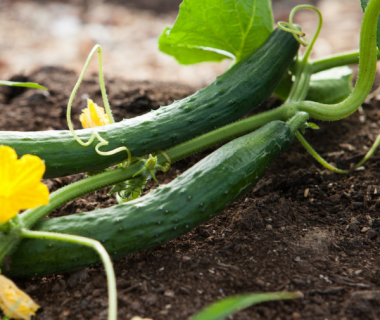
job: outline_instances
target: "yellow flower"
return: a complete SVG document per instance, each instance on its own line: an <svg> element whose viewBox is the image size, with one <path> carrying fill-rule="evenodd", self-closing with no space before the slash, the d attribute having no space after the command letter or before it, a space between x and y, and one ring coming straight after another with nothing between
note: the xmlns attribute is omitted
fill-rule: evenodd
<svg viewBox="0 0 380 320"><path fill-rule="evenodd" d="M3 311L5 315L9 316L10 318L28 320L34 315L36 311L39 307L29 296L18 288L13 282L2 275L0 275L0 306Z"/></svg>
<svg viewBox="0 0 380 320"><path fill-rule="evenodd" d="M45 171L45 165L41 159L33 155L25 155L18 159L15 151L11 148L7 146L0 146L0 223L3 224L14 217L20 210L34 208L40 205L46 205L49 201L49 189L40 181Z"/></svg>
<svg viewBox="0 0 380 320"><path fill-rule="evenodd" d="M105 125L110 124L110 122L108 116L105 112L104 108L100 107L90 99L87 99L88 105L88 107L82 110L82 114L80 116L80 120L82 124L83 128L91 128Z"/></svg>

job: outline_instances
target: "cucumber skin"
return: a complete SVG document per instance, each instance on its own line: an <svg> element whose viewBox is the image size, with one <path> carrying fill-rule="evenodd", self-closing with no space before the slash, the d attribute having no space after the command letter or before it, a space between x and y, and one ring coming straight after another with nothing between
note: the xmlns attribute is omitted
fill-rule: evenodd
<svg viewBox="0 0 380 320"><path fill-rule="evenodd" d="M294 58L299 48L299 44L290 33L276 29L268 38L258 50L234 66L207 87L184 99L177 101L170 105L135 118L125 120L118 123L106 126L75 131L82 140L88 141L93 130L98 131L103 138L109 141L109 145L101 148L102 151L109 150L122 146L126 146L134 157L169 148L221 126L234 121L251 111L267 99L276 87L285 71ZM121 162L126 159L126 153L122 152L107 157L98 155L95 150L97 142L88 147L84 147L78 144L68 130L55 131L31 132L0 132L0 145L8 145L15 149L19 157L25 154L35 154L45 161L46 169L44 178L53 178L88 171L102 169Z"/></svg>
<svg viewBox="0 0 380 320"><path fill-rule="evenodd" d="M131 253L156 246L184 234L205 221L213 217L227 205L233 202L254 186L269 166L279 155L290 147L293 141L293 136L287 124L280 121L274 121L254 132L230 142L208 156L167 185L163 185L143 197L124 204L108 208L56 218L41 221L35 225L34 230L57 232L84 236L99 240L113 258L119 258ZM50 240L24 239L14 253L10 256L11 270L1 269L5 274L14 277L42 276L47 274L67 272L101 262L99 256L91 249L80 245Z"/></svg>

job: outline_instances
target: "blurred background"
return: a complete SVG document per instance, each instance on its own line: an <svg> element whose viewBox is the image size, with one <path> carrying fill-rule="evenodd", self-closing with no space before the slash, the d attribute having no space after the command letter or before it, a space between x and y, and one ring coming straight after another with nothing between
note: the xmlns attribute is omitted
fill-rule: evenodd
<svg viewBox="0 0 380 320"><path fill-rule="evenodd" d="M229 65L228 60L220 64L212 63L205 63L192 66L181 66L171 57L159 52L157 45L158 38L165 26L174 24L181 0L80 0L58 1L26 0L22 1L0 0L0 79L8 79L15 74L26 74L41 66L52 65L65 67L80 72L89 52L97 42L103 47L104 72L107 77L120 77L131 80L146 80L173 81L198 87L207 85ZM359 0L273 0L273 7L276 22L282 20L287 21L290 10L296 5L305 3L315 5L321 10L324 20L322 31L311 57L318 57L347 50L358 49L359 33L362 14ZM317 25L317 15L311 11L303 10L296 15L295 21L301 25L310 40ZM88 69L97 72L97 58Z"/></svg>

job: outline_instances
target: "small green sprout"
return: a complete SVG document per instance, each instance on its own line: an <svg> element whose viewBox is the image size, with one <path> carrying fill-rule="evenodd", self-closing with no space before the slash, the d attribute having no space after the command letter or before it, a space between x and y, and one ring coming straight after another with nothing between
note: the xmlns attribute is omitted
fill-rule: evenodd
<svg viewBox="0 0 380 320"><path fill-rule="evenodd" d="M146 171L150 172L151 175L155 182L158 183L158 182L155 176L155 170L158 168L165 172L168 170L162 166L157 164L157 156L154 157L150 154L148 159L140 159L139 162L144 162L145 166L139 171L132 176L134 177Z"/></svg>

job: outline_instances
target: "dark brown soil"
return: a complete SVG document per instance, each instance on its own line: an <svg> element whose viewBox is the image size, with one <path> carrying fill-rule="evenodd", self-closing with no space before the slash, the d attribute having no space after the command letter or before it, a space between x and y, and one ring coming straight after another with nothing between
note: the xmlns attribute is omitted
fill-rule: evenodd
<svg viewBox="0 0 380 320"><path fill-rule="evenodd" d="M378 153L366 164L366 169L343 176L323 170L297 142L273 164L258 185L216 217L178 239L151 250L131 255L115 262L118 288L119 319L128 319L136 315L157 320L186 319L213 301L239 293L301 290L305 298L294 301L263 303L240 312L229 319L378 319L380 315L380 260L379 251L380 165ZM107 311L106 283L103 268L99 266L71 274L53 275L48 277L17 280L17 284L31 295L42 307L36 319L106 319ZM68 96L77 76L68 70L45 67L26 78L31 81L36 81L50 88L49 92L2 88L0 130L31 130L66 129L65 113ZM347 168L363 156L379 132L379 114L377 101L343 121L331 123L319 123L321 130L309 132L305 135L309 141L328 161ZM193 92L192 88L171 84L139 82L135 83L111 79L107 81L110 101L117 120L135 116ZM112 205L117 203L103 191L73 201L56 211L55 215L69 214ZM87 95L101 104L100 91L94 75L81 86L73 115L76 120ZM167 183L208 153L205 152L175 164L167 174L158 173L160 183ZM45 181L52 191L82 176L78 175ZM74 124L79 128L77 119Z"/></svg>

